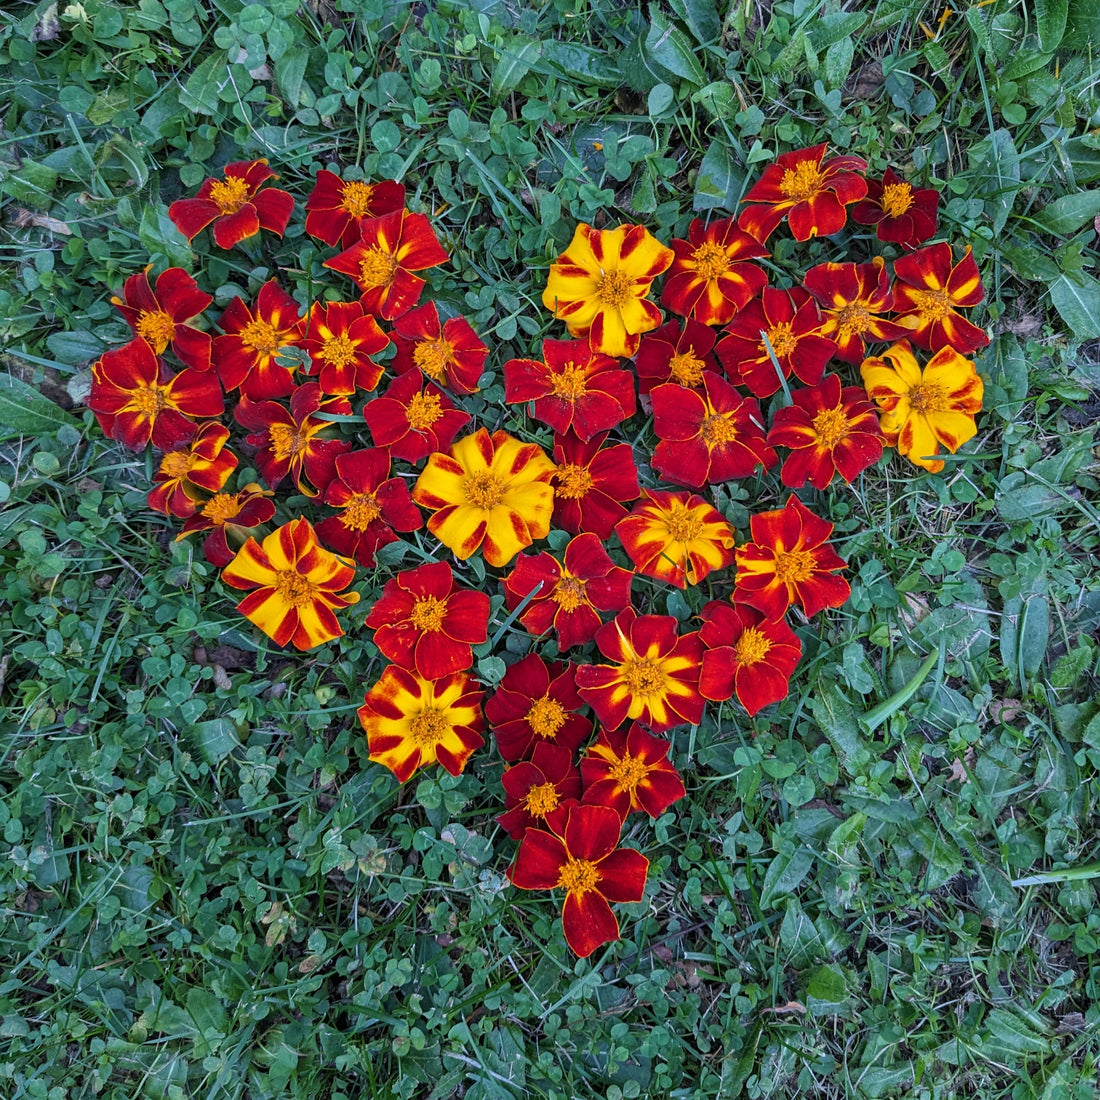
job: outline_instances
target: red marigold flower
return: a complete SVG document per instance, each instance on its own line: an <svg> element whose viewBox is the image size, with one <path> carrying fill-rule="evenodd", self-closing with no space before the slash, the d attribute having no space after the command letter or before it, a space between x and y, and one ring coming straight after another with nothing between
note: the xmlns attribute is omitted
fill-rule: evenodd
<svg viewBox="0 0 1100 1100"><path fill-rule="evenodd" d="M618 610L630 603L631 571L615 565L595 533L584 533L572 539L566 547L562 565L546 551L535 556L520 555L512 572L503 582L508 609L516 608L528 594L538 590L520 616L520 621L536 637L555 629L559 647L562 651L591 641L602 622L596 610Z"/></svg>
<svg viewBox="0 0 1100 1100"><path fill-rule="evenodd" d="M229 564L251 531L270 520L275 515L275 506L270 497L274 494L255 483L250 483L236 492L219 491L186 520L175 541L180 541L197 532L208 532L203 544L204 557L212 564L220 568Z"/></svg>
<svg viewBox="0 0 1100 1100"><path fill-rule="evenodd" d="M402 184L390 180L369 183L355 180L344 181L335 173L323 169L318 171L314 188L307 199L305 227L306 232L330 246L348 248L361 238L360 227L365 219L377 217L404 208L405 190Z"/></svg>
<svg viewBox="0 0 1100 1100"><path fill-rule="evenodd" d="M310 308L298 346L308 352L311 362L306 374L317 377L323 393L337 395L349 395L375 390L385 369L369 357L388 347L390 340L373 317L366 314L361 302L317 302Z"/></svg>
<svg viewBox="0 0 1100 1100"><path fill-rule="evenodd" d="M335 474L335 457L350 450L352 445L349 441L320 436L324 430L333 428L332 422L318 418L317 413L351 414L351 407L346 397L338 396L325 398L318 383L308 383L295 389L291 397L289 411L274 401L252 401L242 397L233 415L239 424L253 432L245 438L248 444L259 449L255 459L261 475L272 489L276 489L286 475L291 474L299 491L312 498L325 488Z"/></svg>
<svg viewBox="0 0 1100 1100"><path fill-rule="evenodd" d="M636 902L642 899L649 861L636 850L617 847L621 831L621 820L614 811L602 806L575 804L566 811L560 835L537 829L527 829L508 877L520 889L546 890L560 888L566 891L562 920L564 936L571 950L579 957L586 958L602 945L619 939L618 924L608 902Z"/></svg>
<svg viewBox="0 0 1100 1100"><path fill-rule="evenodd" d="M228 249L263 229L282 236L293 210L294 200L290 194L280 189L262 186L268 181L279 177L269 168L266 158L249 162L234 162L226 165L223 179L206 179L195 197L175 201L168 208L169 217L184 236L190 241L213 221L212 235L217 247Z"/></svg>
<svg viewBox="0 0 1100 1100"><path fill-rule="evenodd" d="M484 719L481 708L482 695L475 680L462 671L431 680L425 679L406 669L391 664L366 695L364 703L358 710L358 717L367 735L371 759L392 771L399 782L405 782L421 767L438 761L452 775L460 774L474 751L483 744Z"/></svg>
<svg viewBox="0 0 1100 1100"><path fill-rule="evenodd" d="M651 393L654 418L654 430L660 441L653 452L652 465L663 480L692 488L752 475L760 465L766 470L775 465L778 456L765 440L760 409L755 398L742 398L733 386L716 374L711 374L703 380L701 391L672 384L658 386Z"/></svg>
<svg viewBox="0 0 1100 1100"><path fill-rule="evenodd" d="M87 402L105 435L137 451L149 443L162 450L169 450L193 438L196 418L220 416L224 410L224 397L216 379L210 373L186 369L173 376L147 343L142 338L136 338L122 347L107 352L93 365L91 390Z"/></svg>
<svg viewBox="0 0 1100 1100"><path fill-rule="evenodd" d="M333 612L358 602L359 593L344 590L354 581L355 567L353 563L330 552L320 545L311 524L301 517L280 527L264 539L262 545L250 537L222 572L222 579L235 589L255 589L237 605L237 610L281 646L291 643L300 650L310 649L344 634Z"/></svg>
<svg viewBox="0 0 1100 1100"><path fill-rule="evenodd" d="M470 668L473 662L472 646L486 642L491 600L485 593L465 588L457 584L449 563L433 562L401 573L387 582L381 595L369 611L365 626L375 630L374 642L385 657L402 667L415 670L424 679L431 680Z"/></svg>
<svg viewBox="0 0 1100 1100"><path fill-rule="evenodd" d="M703 656L699 691L707 700L724 701L735 695L749 715L753 716L766 706L784 699L789 692L789 679L802 655L801 643L783 617L771 622L762 612L745 605L732 605L723 601L713 601L702 607L700 636L707 649Z"/></svg>
<svg viewBox="0 0 1100 1100"><path fill-rule="evenodd" d="M782 618L789 607L798 603L808 617L827 607L840 607L851 593L848 583L834 573L848 567L827 542L834 524L816 516L792 494L783 508L756 514L749 521L753 541L736 549L737 572L734 600L758 609L773 621Z"/></svg>
<svg viewBox="0 0 1100 1100"><path fill-rule="evenodd" d="M253 401L289 395L294 387L292 371L278 364L277 357L284 349L297 345L303 334L298 304L272 278L260 288L254 312L238 297L234 297L221 316L219 324L225 334L213 339L212 362L226 392L239 388L242 394Z"/></svg>
<svg viewBox="0 0 1100 1100"><path fill-rule="evenodd" d="M768 348L768 343L786 379L793 374L807 385L815 385L821 380L826 364L837 352L836 342L822 335L824 319L816 302L801 287L787 291L766 287L760 300L752 302L736 316L714 350L732 384L746 386L759 398L769 397L780 389L781 383Z"/></svg>
<svg viewBox="0 0 1100 1100"><path fill-rule="evenodd" d="M325 489L323 500L326 505L340 510L339 514L327 517L317 525L317 534L333 551L353 558L360 565L374 567L377 549L398 540L396 532L411 532L423 526L422 514L411 499L407 483L401 477L390 477L390 456L387 450L372 448L338 455L335 460L335 473Z"/></svg>
<svg viewBox="0 0 1100 1100"><path fill-rule="evenodd" d="M759 266L744 261L769 256L760 242L738 227L734 218L730 217L705 224L697 218L691 221L688 240L674 239L671 243L675 256L666 278L660 304L676 313L713 326L726 324L751 300L756 297L767 283L767 275Z"/></svg>
<svg viewBox="0 0 1100 1100"><path fill-rule="evenodd" d="M447 386L457 394L475 394L488 354L488 348L479 340L467 319L461 315L441 322L435 302L428 302L403 315L394 325L394 342L397 350L390 367L396 375L417 369L435 384Z"/></svg>
<svg viewBox="0 0 1100 1100"><path fill-rule="evenodd" d="M396 378L383 394L367 402L363 409L363 416L376 446L388 447L393 458L416 464L433 452L447 452L458 432L470 422L471 416L455 407L451 400L434 385L428 384L421 386L421 376L416 372L409 372Z"/></svg>
<svg viewBox="0 0 1100 1100"><path fill-rule="evenodd" d="M699 724L705 703L697 690L703 647L696 631L679 637L676 619L671 616L639 615L627 607L613 621L602 626L594 638L600 652L613 663L609 665L583 665L577 668L577 685L580 695L593 709L599 722L608 729L616 729L626 720L639 720L655 732L663 732L681 724Z"/></svg>
<svg viewBox="0 0 1100 1100"><path fill-rule="evenodd" d="M823 144L782 154L764 172L742 201L749 204L738 217L738 225L763 243L786 216L795 240L805 241L814 236L829 236L841 230L846 222L846 206L863 198L867 191L867 183L861 174L867 169L866 161L856 156L825 157L827 146Z"/></svg>
<svg viewBox="0 0 1100 1100"><path fill-rule="evenodd" d="M900 258L893 264L896 278L894 307L898 312L895 320L916 346L934 352L948 346L964 356L990 344L985 332L958 313L957 309L975 306L984 299L985 294L976 262L969 245L960 261L954 263L950 245L942 241Z"/></svg>
<svg viewBox="0 0 1100 1100"><path fill-rule="evenodd" d="M586 531L594 533L602 540L609 538L618 520L628 513L622 502L636 501L640 491L633 452L629 444L616 444L600 450L609 433L600 433L585 442L571 432L555 435L554 460L558 465L552 479L555 493L553 519L556 526L575 535Z"/></svg>
<svg viewBox="0 0 1100 1100"><path fill-rule="evenodd" d="M803 285L822 307L825 317L822 334L834 340L837 346L836 356L851 364L858 364L866 354L865 341L892 341L906 335L905 329L881 316L894 308L894 296L883 257L875 257L870 264L840 263L822 263L807 271Z"/></svg>
<svg viewBox="0 0 1100 1100"><path fill-rule="evenodd" d="M673 320L642 337L635 360L640 395L648 395L654 387L663 383L672 383L694 389L699 388L708 372L718 373L719 367L712 353L716 338L714 329L696 320L689 319L683 323Z"/></svg>
<svg viewBox="0 0 1100 1100"><path fill-rule="evenodd" d="M584 706L575 686L575 666L558 662L545 662L535 654L530 654L509 667L495 692L486 703L485 714L495 736L502 758L509 762L530 758L536 745L547 743L559 746L571 755L591 731L591 721L577 713Z"/></svg>
<svg viewBox="0 0 1100 1100"><path fill-rule="evenodd" d="M169 346L183 365L200 371L209 370L211 365L211 335L187 323L201 314L213 302L213 297L200 290L194 279L181 268L168 268L157 277L155 293L148 280L149 265L145 270L126 279L123 288L123 298L112 297L111 301L136 335L144 340L157 355L162 355Z"/></svg>
<svg viewBox="0 0 1100 1100"><path fill-rule="evenodd" d="M781 477L784 485L795 489L808 483L817 489L825 489L836 473L849 484L863 471L878 461L882 454L884 441L873 406L862 387L841 388L840 376L829 374L817 387L797 389L792 394L792 405L777 411L768 438L769 444L790 448L792 452L782 467Z"/></svg>
<svg viewBox="0 0 1100 1100"><path fill-rule="evenodd" d="M361 225L361 237L354 245L323 263L325 267L349 275L362 290L362 301L366 310L379 319L392 320L416 305L426 281L411 273L446 263L449 257L434 234L427 217L401 209L364 221Z"/></svg>
<svg viewBox="0 0 1100 1100"><path fill-rule="evenodd" d="M636 572L662 580L681 588L699 583L713 570L733 563L734 532L729 523L704 498L685 492L643 490L643 495L630 514L616 525L616 533L634 563Z"/></svg>
<svg viewBox="0 0 1100 1100"><path fill-rule="evenodd" d="M584 786L583 802L610 807L624 819L632 811L643 811L653 818L657 818L674 802L687 794L679 774L668 758L670 742L654 736L639 722L634 722L628 732L600 730L596 742L589 746L580 763L581 775Z"/></svg>
<svg viewBox="0 0 1100 1100"><path fill-rule="evenodd" d="M572 753L564 747L549 742L541 742L535 745L531 760L522 761L505 770L502 776L505 798L506 811L496 819L513 840L522 840L525 829L545 826L548 815L560 810L563 804L570 800L579 801L582 788L580 775L572 761Z"/></svg>
<svg viewBox="0 0 1100 1100"><path fill-rule="evenodd" d="M194 436L189 442L166 453L162 458L157 472L154 476L154 487L148 494L148 506L154 510L181 518L193 515L205 499L204 493L217 493L222 489L238 464L237 456L225 447L230 435L229 430L217 421L209 421L197 426Z"/></svg>
<svg viewBox="0 0 1100 1100"><path fill-rule="evenodd" d="M937 231L939 192L933 189L915 189L888 167L881 182L871 179L867 180L867 197L855 204L851 212L853 221L859 224L875 227L879 241L900 244L903 248L912 249L934 236Z"/></svg>

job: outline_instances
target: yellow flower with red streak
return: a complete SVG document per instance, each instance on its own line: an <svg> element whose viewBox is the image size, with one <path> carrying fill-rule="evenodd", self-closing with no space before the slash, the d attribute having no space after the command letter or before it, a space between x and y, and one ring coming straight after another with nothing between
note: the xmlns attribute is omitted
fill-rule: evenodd
<svg viewBox="0 0 1100 1100"><path fill-rule="evenodd" d="M641 334L657 327L662 321L657 305L646 300L653 280L668 268L674 257L673 251L660 243L641 225L623 225L611 230L597 230L582 222L576 229L572 242L551 267L547 285L542 296L543 303L557 318L565 321L571 336L582 338L587 337L596 352L619 357L632 356L637 349Z"/></svg>
<svg viewBox="0 0 1100 1100"><path fill-rule="evenodd" d="M198 425L194 438L188 443L165 454L154 477L154 487L149 493L147 499L149 507L165 514L183 518L193 515L204 501L206 493L218 493L239 464L236 455L225 447L230 435L229 430L215 420Z"/></svg>
<svg viewBox="0 0 1100 1100"><path fill-rule="evenodd" d="M984 387L973 362L949 347L940 348L922 371L907 341L899 341L880 356L866 359L861 367L861 375L869 397L877 403L881 412L881 428L888 442L915 464L935 473L942 470L946 463L937 457L942 447L952 454L977 433L975 415L981 410Z"/></svg>
<svg viewBox="0 0 1100 1100"><path fill-rule="evenodd" d="M330 246L348 248L360 239L360 226L364 220L402 209L404 205L405 191L403 185L389 179L372 183L358 180L344 180L329 170L318 170L314 189L306 200L305 231Z"/></svg>
<svg viewBox="0 0 1100 1100"><path fill-rule="evenodd" d="M553 507L553 489L549 482L556 467L537 444L524 444L501 430L491 434L484 428L453 443L448 454L432 453L412 492L413 501L434 512L427 524L429 530L461 560L469 558L480 546L486 563L496 567L506 565L521 550L548 534Z"/></svg>
<svg viewBox="0 0 1100 1100"><path fill-rule="evenodd" d="M252 591L237 605L237 609L281 647L291 643L300 650L311 649L344 634L334 612L359 601L358 592L344 591L355 579L355 564L332 553L321 546L310 523L302 517L280 527L264 539L262 545L250 537L222 572L222 579L233 588Z"/></svg>
<svg viewBox="0 0 1100 1100"><path fill-rule="evenodd" d="M670 743L654 736L636 721L625 735L620 731L601 730L596 741L590 746L579 764L584 785L583 802L611 807L624 819L631 811L642 811L657 819L672 803L686 796L686 790L679 774L668 758Z"/></svg>
<svg viewBox="0 0 1100 1100"><path fill-rule="evenodd" d="M253 401L288 395L294 388L292 372L276 361L279 354L298 343L302 333L298 304L273 279L267 281L258 293L254 310L249 308L240 297L234 297L221 316L219 324L224 334L213 339L212 361L218 377L227 392L239 388L242 394Z"/></svg>
<svg viewBox="0 0 1100 1100"><path fill-rule="evenodd" d="M950 245L944 242L929 246L895 260L895 308L898 312L897 323L910 331L906 333L916 346L933 352L949 346L961 355L969 354L989 344L989 335L957 312L959 308L973 307L984 299L984 290L976 262L969 247L958 262L954 263Z"/></svg>
<svg viewBox="0 0 1100 1100"><path fill-rule="evenodd" d="M169 347L184 365L200 371L211 369L211 335L187 323L203 313L213 300L212 296L200 290L192 277L181 268L168 268L156 278L154 291L148 280L149 265L145 270L126 279L123 288L123 298L112 297L111 302L122 315L135 334L147 342L157 355L162 355Z"/></svg>

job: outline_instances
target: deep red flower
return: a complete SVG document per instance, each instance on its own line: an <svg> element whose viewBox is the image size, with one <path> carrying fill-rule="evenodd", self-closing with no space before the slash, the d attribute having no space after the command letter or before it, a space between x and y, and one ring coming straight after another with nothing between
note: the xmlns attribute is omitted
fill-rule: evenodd
<svg viewBox="0 0 1100 1100"><path fill-rule="evenodd" d="M495 818L513 840L521 840L526 829L546 826L548 815L561 810L562 804L572 800L579 801L582 788L580 775L573 763L571 751L560 745L543 741L536 744L530 760L521 761L506 769L501 778L505 793L506 812Z"/></svg>
<svg viewBox="0 0 1100 1100"><path fill-rule="evenodd" d="M584 786L583 802L611 807L624 819L632 811L643 811L653 818L659 817L674 802L687 795L681 777L668 758L670 742L654 736L639 722L634 722L627 732L601 729L596 741L589 746L580 763L581 775Z"/></svg>
<svg viewBox="0 0 1100 1100"><path fill-rule="evenodd" d="M403 185L391 180L368 183L364 181L345 181L333 172L321 169L317 172L316 183L306 202L305 231L332 247L348 248L361 238L360 227L364 220L402 209L404 205L405 191Z"/></svg>
<svg viewBox="0 0 1100 1100"><path fill-rule="evenodd" d="M363 416L376 446L388 447L393 458L415 463L436 452L447 452L458 433L472 418L460 409L436 386L423 383L419 372L409 372L397 377L383 394L367 402L363 409Z"/></svg>
<svg viewBox="0 0 1100 1100"><path fill-rule="evenodd" d="M324 394L348 395L375 390L385 370L369 357L388 347L390 340L372 316L366 314L360 302L317 302L311 306L298 346L308 352L311 362L306 374L316 376Z"/></svg>
<svg viewBox="0 0 1100 1100"><path fill-rule="evenodd" d="M933 189L916 189L887 167L881 182L868 178L866 198L856 203L851 212L853 221L862 225L875 226L879 241L900 244L903 248L912 249L934 236L937 231L939 192Z"/></svg>
<svg viewBox="0 0 1100 1100"><path fill-rule="evenodd" d="M698 390L708 372L719 373L719 367L712 353L716 338L714 329L696 320L688 319L682 323L674 320L643 336L635 360L635 365L639 381L639 393L645 397L656 386L667 382Z"/></svg>
<svg viewBox="0 0 1100 1100"><path fill-rule="evenodd" d="M226 165L223 178L205 180L195 197L175 201L168 208L169 217L189 241L213 222L212 236L217 247L228 249L263 229L282 237L293 210L294 200L290 194L280 189L262 186L268 181L279 177L269 168L266 158L249 162L241 161Z"/></svg>
<svg viewBox="0 0 1100 1100"><path fill-rule="evenodd" d="M978 268L969 245L959 262L953 262L951 246L942 241L900 258L893 265L896 278L894 306L898 314L895 319L902 331L917 347L935 352L949 346L964 357L989 344L989 337L984 331L957 312L957 308L967 308L980 304L985 295Z"/></svg>
<svg viewBox="0 0 1100 1100"><path fill-rule="evenodd" d="M587 531L604 540L609 538L616 524L628 512L624 504L636 500L640 491L632 447L622 442L600 450L609 433L599 433L586 442L571 433L556 435L553 455L557 468L552 478L555 496L552 524L575 535Z"/></svg>
<svg viewBox="0 0 1100 1100"><path fill-rule="evenodd" d="M435 302L430 301L404 314L395 322L393 332L396 353L391 363L392 372L399 374L418 369L430 381L447 387L458 394L471 394L476 392L489 350L478 338L467 319L462 316L453 317L441 323Z"/></svg>
<svg viewBox="0 0 1100 1100"><path fill-rule="evenodd" d="M233 297L218 322L224 333L213 340L212 361L219 379L227 392L240 388L241 394L253 401L285 396L291 393L295 385L291 370L277 363L277 356L287 348L297 345L303 333L298 304L272 278L260 288L253 311L238 297Z"/></svg>
<svg viewBox="0 0 1100 1100"><path fill-rule="evenodd" d="M225 447L230 435L229 430L217 421L208 421L195 427L194 437L188 442L166 453L162 458L158 470L154 476L154 487L149 493L147 499L150 509L184 519L194 514L206 498L205 493L219 493L238 464L237 456Z"/></svg>
<svg viewBox="0 0 1100 1100"><path fill-rule="evenodd" d="M238 550L258 527L273 518L276 507L271 499L274 493L253 482L234 492L220 491L204 503L194 514L187 518L175 541L180 541L194 533L207 532L203 545L204 556L213 565L222 568L233 560Z"/></svg>
<svg viewBox="0 0 1100 1100"><path fill-rule="evenodd" d="M169 348L185 366L201 371L211 369L211 335L187 323L203 313L213 300L212 296L200 290L194 279L181 268L168 268L157 277L155 293L148 280L150 264L145 270L126 279L123 288L123 298L112 297L111 302L122 315L134 333L148 343L156 355L161 355Z"/></svg>

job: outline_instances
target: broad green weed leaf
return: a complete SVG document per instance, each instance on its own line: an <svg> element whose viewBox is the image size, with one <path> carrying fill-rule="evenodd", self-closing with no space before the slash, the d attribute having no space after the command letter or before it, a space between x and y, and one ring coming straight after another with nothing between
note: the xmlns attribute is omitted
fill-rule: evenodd
<svg viewBox="0 0 1100 1100"><path fill-rule="evenodd" d="M999 234L1004 228L1020 185L1020 170L1019 157L1010 131L1002 127L970 148L969 152L970 170L969 174L974 181L974 193L986 199L986 212L990 217L994 234ZM970 8L968 14L976 10Z"/></svg>
<svg viewBox="0 0 1100 1100"><path fill-rule="evenodd" d="M493 103L498 103L513 91L542 54L542 46L538 41L521 35L517 35L502 46L490 79L490 98Z"/></svg>
<svg viewBox="0 0 1100 1100"><path fill-rule="evenodd" d="M1049 285L1051 299L1060 316L1075 336L1081 339L1100 339L1100 283L1092 276L1079 272L1071 276L1066 274L1060 276Z"/></svg>
<svg viewBox="0 0 1100 1100"><path fill-rule="evenodd" d="M1069 0L1035 0L1034 8L1036 27L1042 51L1052 52L1058 48L1065 32L1069 8Z"/></svg>
<svg viewBox="0 0 1100 1100"><path fill-rule="evenodd" d="M1050 232L1059 235L1068 235L1081 228L1100 214L1100 188L1066 195L1049 204L1036 214L1036 220Z"/></svg>
<svg viewBox="0 0 1100 1100"><path fill-rule="evenodd" d="M0 432L9 438L23 434L38 435L51 433L65 425L76 427L76 421L66 412L32 386L6 372L1 372L0 377Z"/></svg>
<svg viewBox="0 0 1100 1100"><path fill-rule="evenodd" d="M235 725L227 718L217 718L196 723L192 728L191 736L200 755L210 766L215 766L240 745Z"/></svg>
<svg viewBox="0 0 1100 1100"><path fill-rule="evenodd" d="M685 33L654 6L650 10L651 25L645 43L646 50L658 64L699 87L707 83L706 73L697 59L690 41Z"/></svg>
<svg viewBox="0 0 1100 1100"><path fill-rule="evenodd" d="M219 96L221 91L230 81L229 70L224 58L220 53L204 60L188 78L180 92L180 106L197 114L216 115L221 113Z"/></svg>
<svg viewBox="0 0 1100 1100"><path fill-rule="evenodd" d="M670 0L671 6L679 18L683 21L699 44L704 45L716 42L721 34L722 25L714 0Z"/></svg>
<svg viewBox="0 0 1100 1100"><path fill-rule="evenodd" d="M540 64L531 66L545 72L544 66L562 73L585 84L616 89L622 82L622 75L607 51L574 43L548 40L542 43L542 56Z"/></svg>
<svg viewBox="0 0 1100 1100"><path fill-rule="evenodd" d="M308 52L304 49L298 49L286 53L274 63L274 72L276 83L289 105L296 108L301 103L301 93L308 60Z"/></svg>
<svg viewBox="0 0 1100 1100"><path fill-rule="evenodd" d="M698 172L693 207L697 211L719 208L731 211L735 210L743 185L741 177L735 173L733 160L728 149L720 143L713 143L707 151Z"/></svg>

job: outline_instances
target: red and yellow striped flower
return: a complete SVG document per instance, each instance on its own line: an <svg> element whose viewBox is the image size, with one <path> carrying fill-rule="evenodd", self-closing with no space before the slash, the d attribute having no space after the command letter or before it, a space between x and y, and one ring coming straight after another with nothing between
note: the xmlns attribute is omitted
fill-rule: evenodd
<svg viewBox="0 0 1100 1100"><path fill-rule="evenodd" d="M112 297L111 301L135 334L149 344L155 354L161 355L169 348L185 366L201 371L210 370L212 336L188 323L203 313L213 300L212 296L200 290L194 279L181 268L168 268L156 278L154 292L147 277L151 266L126 279L123 286L123 298Z"/></svg>
<svg viewBox="0 0 1100 1100"><path fill-rule="evenodd" d="M631 811L641 811L656 819L673 803L687 794L679 774L668 758L671 743L655 736L639 722L634 722L626 733L620 731L601 729L597 738L581 759L580 769L584 787L583 802L613 808L623 820Z"/></svg>
<svg viewBox="0 0 1100 1100"><path fill-rule="evenodd" d="M396 321L393 331L396 353L390 366L394 373L399 374L416 369L434 384L446 386L455 393L470 394L477 392L479 380L483 372L489 349L482 343L465 317L457 316L441 322L435 302L430 301L405 314Z"/></svg>
<svg viewBox="0 0 1100 1100"><path fill-rule="evenodd" d="M228 249L263 229L282 237L293 210L294 200L288 192L264 185L267 181L278 178L269 167L266 158L249 162L241 161L227 164L222 179L206 179L195 197L175 201L168 208L168 216L189 241L213 222L212 236L217 247Z"/></svg>
<svg viewBox="0 0 1100 1100"><path fill-rule="evenodd" d="M376 446L388 448L393 458L416 464L433 452L445 452L452 444L457 433L470 422L471 416L457 408L443 392L432 384L423 384L418 372L413 371L398 376L383 394L367 402L363 409L363 416Z"/></svg>
<svg viewBox="0 0 1100 1100"><path fill-rule="evenodd" d="M856 203L851 212L853 221L862 225L875 226L878 239L883 242L896 243L907 249L913 249L937 233L939 192L933 189L915 189L890 168L886 168L881 182L868 178L866 198Z"/></svg>
<svg viewBox="0 0 1100 1100"><path fill-rule="evenodd" d="M636 500L640 491L632 447L624 443L601 449L609 433L599 433L586 442L571 433L555 435L554 460L558 465L553 477L554 491L553 523L573 535L591 531L603 540L609 538L616 524L629 510L623 505Z"/></svg>
<svg viewBox="0 0 1100 1100"><path fill-rule="evenodd" d="M306 202L305 231L314 237L333 247L350 248L360 237L360 226L364 220L380 216L404 208L405 188L395 181L387 180L372 183L356 180L344 180L334 173L323 169L317 172L315 185Z"/></svg>
<svg viewBox="0 0 1100 1100"><path fill-rule="evenodd" d="M167 452L162 458L154 479L154 487L149 493L147 499L150 508L168 515L185 518L194 514L206 498L206 494L220 492L239 463L237 456L225 447L230 437L229 430L214 420L198 425L194 437L187 444Z"/></svg>
<svg viewBox="0 0 1100 1100"><path fill-rule="evenodd" d="M985 294L976 262L969 245L960 261L954 263L950 245L942 241L900 258L894 263L896 321L916 346L933 352L949 346L962 356L989 345L989 337L984 331L961 315L957 309L973 307L984 299Z"/></svg>
<svg viewBox="0 0 1100 1100"><path fill-rule="evenodd" d="M547 816L561 811L570 800L579 801L582 789L581 777L573 763L571 752L563 747L549 742L539 742L535 746L530 760L521 761L506 769L502 776L506 812L495 818L513 840L521 840L527 828L547 827Z"/></svg>
<svg viewBox="0 0 1100 1100"><path fill-rule="evenodd" d="M278 364L276 357L287 348L297 345L303 333L298 304L272 278L260 288L253 311L238 297L234 297L221 316L219 324L224 334L213 339L212 361L218 377L227 392L237 389L250 400L269 399L289 395L294 387L292 371Z"/></svg>
<svg viewBox="0 0 1100 1100"><path fill-rule="evenodd" d="M229 564L252 531L269 521L275 515L275 506L271 498L274 493L253 482L234 492L220 491L204 503L195 513L188 517L175 541L181 541L193 533L206 532L202 550L208 562L220 568Z"/></svg>
<svg viewBox="0 0 1100 1100"><path fill-rule="evenodd" d="M369 358L388 347L390 340L372 316L366 314L360 302L327 302L317 301L311 307L302 327L302 334L296 345L308 352L311 362L306 374L315 376L324 394L351 396L361 391L374 391L384 372L384 368Z"/></svg>

